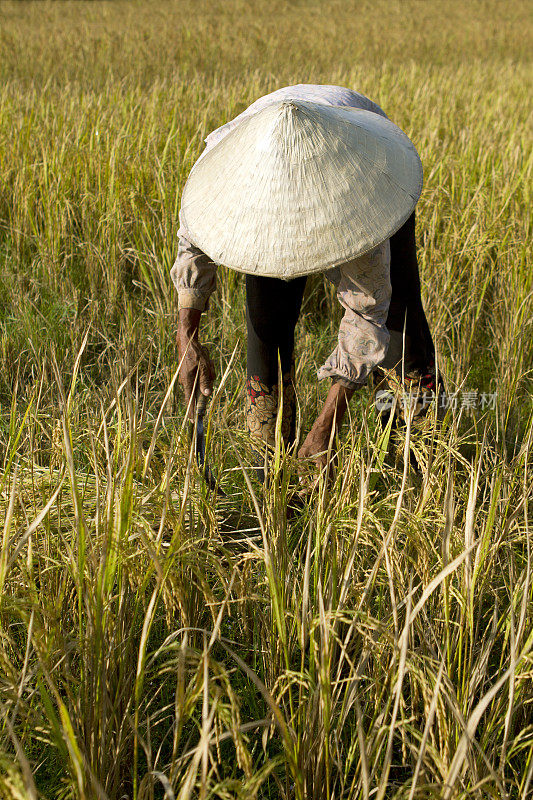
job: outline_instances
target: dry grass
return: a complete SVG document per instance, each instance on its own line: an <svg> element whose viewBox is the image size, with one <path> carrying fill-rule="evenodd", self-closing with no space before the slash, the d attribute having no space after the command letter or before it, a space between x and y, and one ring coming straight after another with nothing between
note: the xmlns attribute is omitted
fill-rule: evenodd
<svg viewBox="0 0 533 800"><path fill-rule="evenodd" d="M0 553L0 798L266 798L336 800L347 798L526 798L533 793L531 490L533 415L531 397L533 290L530 250L531 135L528 128L531 34L526 3L470 2L182 2L0 3L0 415L2 542ZM247 473L248 443L242 431L243 288L240 276L222 271L205 333L222 376L236 347L234 366L211 405L208 451L230 497L213 502L194 467L179 397L168 391L177 369L174 336L176 302L168 274L175 252L179 194L206 133L276 86L305 81L351 85L377 100L414 139L425 165L425 188L418 210L423 295L449 388L496 393L494 408L455 408L426 435L408 434L422 464L419 473L386 455L387 443L365 391L355 399L343 434L337 483L321 487L303 508L293 509L293 454L278 453L274 486L263 494ZM307 429L326 387L316 384L315 370L332 346L341 308L321 277L309 281L297 342L301 430Z"/></svg>

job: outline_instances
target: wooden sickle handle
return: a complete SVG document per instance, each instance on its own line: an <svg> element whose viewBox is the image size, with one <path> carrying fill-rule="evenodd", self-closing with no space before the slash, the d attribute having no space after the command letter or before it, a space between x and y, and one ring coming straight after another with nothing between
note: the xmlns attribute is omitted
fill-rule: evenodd
<svg viewBox="0 0 533 800"><path fill-rule="evenodd" d="M209 400L209 396L204 395L201 391L197 386L195 395L196 407L199 417L204 416Z"/></svg>

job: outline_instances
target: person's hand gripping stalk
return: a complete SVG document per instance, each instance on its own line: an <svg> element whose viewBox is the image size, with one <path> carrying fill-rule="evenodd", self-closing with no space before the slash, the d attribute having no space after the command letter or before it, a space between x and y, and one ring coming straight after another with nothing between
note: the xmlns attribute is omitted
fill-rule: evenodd
<svg viewBox="0 0 533 800"><path fill-rule="evenodd" d="M183 308L179 310L177 340L178 356L181 367L179 375L179 382L183 389L187 408L189 421L194 422L196 404L195 391L195 382L198 377L198 392L207 399L211 394L215 378L215 371L214 366L205 347L199 342L198 335L199 325L202 311L195 309Z"/></svg>

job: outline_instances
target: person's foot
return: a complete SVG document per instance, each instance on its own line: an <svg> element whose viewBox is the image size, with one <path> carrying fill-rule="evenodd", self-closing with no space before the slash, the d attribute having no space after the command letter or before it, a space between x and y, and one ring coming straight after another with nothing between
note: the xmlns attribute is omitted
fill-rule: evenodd
<svg viewBox="0 0 533 800"><path fill-rule="evenodd" d="M439 399L444 391L444 383L441 375L436 375L435 364L430 364L426 372L416 371L407 372L402 378L393 370L376 369L374 377L374 402L383 425L388 422L391 409L393 410L391 445L394 452L392 456L395 466L403 468L405 441L409 417L410 437L410 444L408 456L409 464L415 472L419 472L423 465L421 445L425 437L442 419L442 406Z"/></svg>
<svg viewBox="0 0 533 800"><path fill-rule="evenodd" d="M266 483L268 478L268 466L275 448L279 389L278 385L270 386L260 380L259 376L251 376L246 382L246 425L252 440L252 457L254 471L260 483ZM281 424L281 435L286 448L293 442L295 434L295 411L296 405L293 370L282 377L282 388L283 404Z"/></svg>
<svg viewBox="0 0 533 800"><path fill-rule="evenodd" d="M373 381L375 406L381 417L387 419L392 408L394 407L395 424L405 424L407 416L411 416L412 429L424 428L424 419L427 415L430 408L435 405L438 393L442 394L444 387L441 375L436 376L434 364L430 364L424 373L415 370L406 373L403 377L394 370L389 370L379 367L374 370Z"/></svg>

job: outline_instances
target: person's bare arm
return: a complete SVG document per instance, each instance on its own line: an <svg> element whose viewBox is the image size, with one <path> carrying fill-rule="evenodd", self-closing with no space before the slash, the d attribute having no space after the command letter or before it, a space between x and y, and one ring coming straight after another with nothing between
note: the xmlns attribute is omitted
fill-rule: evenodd
<svg viewBox="0 0 533 800"><path fill-rule="evenodd" d="M336 412L336 430L340 427L348 403L357 387L363 385L372 369L385 358L389 342L389 334L385 325L391 296L390 274L390 249L388 239L368 253L326 272L327 277L336 285L338 299L345 311L339 327L337 346L318 372L319 380L330 376L334 381L323 408L299 452L302 458L319 456L315 459L319 465L327 462L327 449Z"/></svg>
<svg viewBox="0 0 533 800"><path fill-rule="evenodd" d="M195 381L198 373L198 384L200 391L206 396L210 396L215 378L215 372L213 364L206 349L200 342L198 336L201 314L200 310L193 308L180 308L178 315L178 329L177 336L178 358L181 363L179 380L184 392L186 405L189 406L189 420L194 420L195 400L191 399L195 385Z"/></svg>
<svg viewBox="0 0 533 800"><path fill-rule="evenodd" d="M347 387L335 380L330 389L323 407L298 453L298 457L302 459L313 457L319 466L327 466L327 452L333 427L335 424L335 432L339 429L351 398L357 386Z"/></svg>

